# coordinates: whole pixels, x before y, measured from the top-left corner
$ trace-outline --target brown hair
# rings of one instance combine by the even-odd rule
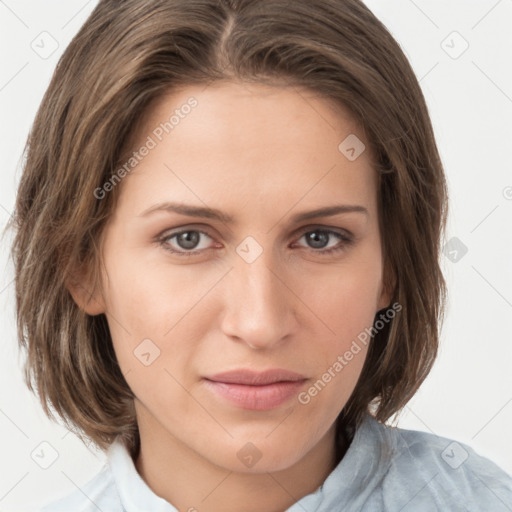
[[[447,215],[447,193],[444,175],[424,97],[409,63],[391,34],[360,0],[101,0],[62,55],[38,111],[25,148],[26,159],[17,197],[14,220],[16,235],[13,247],[19,344],[29,352],[24,374],[30,390],[37,391],[46,414],[54,418],[56,413],[85,440],[90,439],[104,450],[118,435],[133,452],[139,440],[132,394],[118,366],[105,315],[89,316],[77,306],[65,285],[75,269],[87,264],[99,286],[102,229],[114,209],[120,187],[116,187],[100,201],[93,192],[111,178],[136,127],[152,103],[177,87],[223,80],[275,84],[308,89],[349,110],[363,128],[375,158],[379,181],[379,218],[384,260],[384,277],[395,302],[403,306],[390,322],[373,336],[358,384],[338,419],[338,425],[356,428],[368,410],[383,422],[402,409],[428,375],[437,354],[439,329],[443,320],[446,286],[438,261]]]

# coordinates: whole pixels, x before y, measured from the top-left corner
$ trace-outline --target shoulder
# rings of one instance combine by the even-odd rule
[[[123,511],[111,470],[107,462],[97,474],[92,477],[84,486],[77,488],[73,491],[65,496],[42,507],[38,512],[96,512],[100,510],[111,512],[121,512]]]
[[[380,438],[380,458],[385,470],[382,477],[382,500],[384,504],[403,503],[403,512],[410,510],[423,510],[423,506],[437,506],[439,510],[466,510],[512,511],[512,478],[496,464],[478,453],[468,445],[451,439],[424,432],[382,425],[372,418],[370,422],[374,434]]]

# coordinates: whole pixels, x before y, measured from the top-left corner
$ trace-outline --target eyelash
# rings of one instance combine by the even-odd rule
[[[352,235],[346,235],[342,233],[325,228],[319,227],[308,227],[308,229],[301,231],[299,239],[308,233],[317,232],[325,233],[339,238],[342,244],[328,249],[321,249],[305,248],[315,253],[322,255],[330,255],[343,250],[354,242]],[[157,240],[164,249],[179,256],[190,257],[197,255],[208,249],[204,249],[189,251],[178,251],[169,248],[168,241],[184,233],[191,232],[196,232],[212,238],[207,232],[199,229],[187,229],[168,234],[165,234]]]

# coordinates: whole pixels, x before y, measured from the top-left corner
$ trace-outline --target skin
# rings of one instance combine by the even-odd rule
[[[282,367],[308,377],[301,391],[307,391],[350,347],[360,332],[372,326],[376,311],[389,305],[389,294],[384,290],[381,242],[378,225],[377,178],[368,149],[350,162],[337,147],[352,132],[368,146],[359,127],[346,111],[309,92],[283,87],[224,82],[175,90],[152,107],[135,137],[132,150],[140,149],[154,129],[192,96],[199,102],[121,183],[119,203],[103,234],[104,288],[87,300],[78,289],[71,290],[76,301],[90,314],[106,313],[118,362],[136,398],[135,403],[142,447],[135,464],[139,473],[153,491],[181,510],[222,511],[282,511],[319,487],[338,462],[334,457],[334,422],[356,386],[367,352],[365,347],[307,404],[301,404],[295,396],[276,408],[262,411],[243,410],[211,392],[204,383],[203,376],[238,368],[261,370]],[[141,213],[166,200],[219,209],[235,218],[233,224],[160,210],[141,217]],[[369,213],[349,212],[292,223],[295,214],[337,204],[360,205]],[[145,338],[159,348],[161,354],[147,367],[133,353]],[[250,264],[235,251],[249,235],[264,251]],[[262,456],[250,469],[243,464],[236,453],[250,441]],[[323,228],[352,235],[353,243],[347,244],[331,233],[315,244],[304,235]],[[204,229],[194,248],[175,237],[159,242],[159,236]],[[184,252],[198,249],[200,253],[190,257],[172,254],[165,247]],[[342,247],[337,253],[321,254],[330,247]]]

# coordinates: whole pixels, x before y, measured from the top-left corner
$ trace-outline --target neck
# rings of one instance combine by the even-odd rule
[[[257,512],[264,510],[271,512],[283,512],[307,494],[315,492],[344,456],[348,447],[347,439],[341,435],[336,443],[336,424],[332,425],[323,438],[298,462],[283,470],[258,473],[239,473],[216,465],[182,443],[161,427],[151,424],[151,430],[142,423],[139,427],[140,431],[140,448],[135,458],[135,465],[139,474],[155,494],[166,500],[179,510],[190,511],[206,510],[210,512],[239,512],[242,503],[244,512]]]

